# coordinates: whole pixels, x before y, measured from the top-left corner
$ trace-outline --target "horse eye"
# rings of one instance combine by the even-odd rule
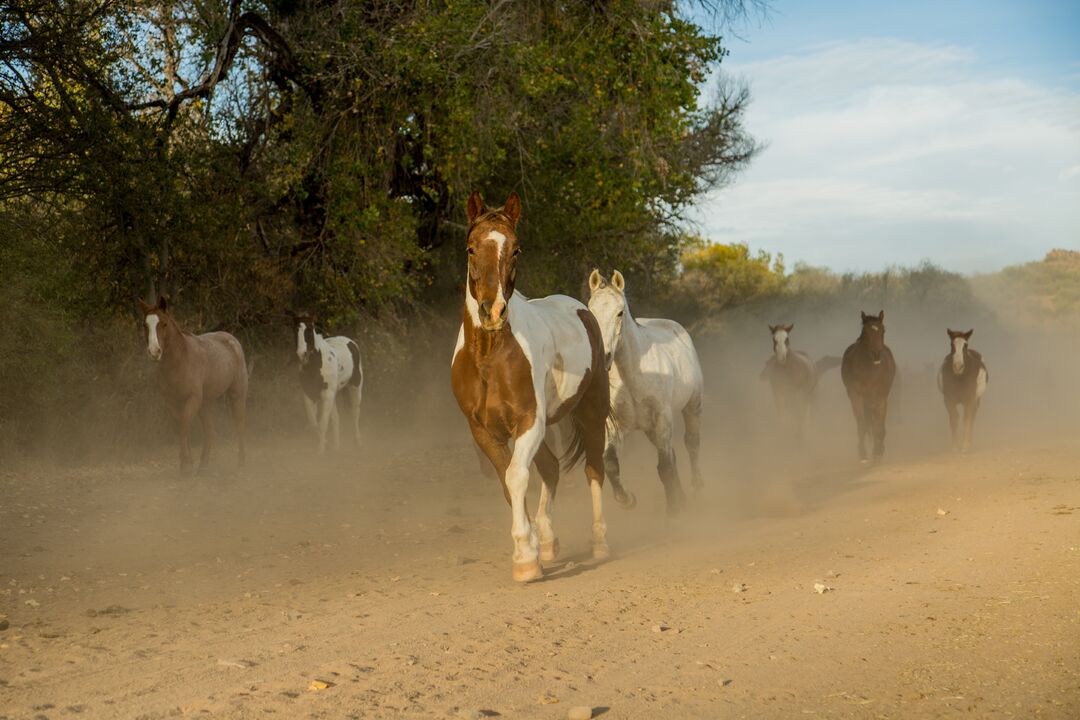
[[[472,247],[468,247],[467,249],[467,253],[470,257],[471,256],[475,255],[475,249]]]
[[[520,248],[515,248],[515,249],[512,254],[512,257],[516,257],[520,255],[522,252]]]
[[[624,316],[624,311],[620,311],[617,315],[617,317],[621,317],[620,318]]]

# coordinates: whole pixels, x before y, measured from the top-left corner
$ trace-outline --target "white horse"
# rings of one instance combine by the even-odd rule
[[[615,427],[609,425],[605,453],[605,470],[614,487],[619,477],[618,451],[626,432],[642,430],[657,449],[659,476],[664,486],[669,514],[677,513],[685,499],[676,466],[676,458],[672,443],[675,412],[682,412],[685,426],[684,442],[690,457],[693,487],[697,489],[703,485],[699,464],[700,427],[703,393],[703,375],[693,340],[680,324],[666,319],[634,319],[627,304],[624,278],[617,269],[608,283],[596,269],[589,277],[590,294],[589,307],[600,325],[609,372],[609,382]]]
[[[363,383],[363,373],[359,348],[352,339],[342,336],[325,338],[315,330],[313,315],[296,316],[297,356],[300,362],[300,381],[304,394],[305,407],[309,422],[318,432],[319,441],[318,452],[325,455],[328,427],[332,427],[334,450],[340,447],[339,415],[337,407],[337,397],[344,394],[350,407],[355,443],[360,443],[359,423],[360,419],[359,408],[361,402]]]

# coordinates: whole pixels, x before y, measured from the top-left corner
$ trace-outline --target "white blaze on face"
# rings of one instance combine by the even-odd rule
[[[304,360],[308,351],[307,345],[305,337],[306,324],[302,322],[298,324],[297,335],[297,356],[300,361]]]
[[[622,294],[608,288],[604,288],[594,293],[589,302],[589,308],[596,318],[600,328],[606,356],[612,357],[617,350],[621,336],[625,307],[625,300]]]
[[[773,333],[774,345],[774,350],[777,360],[782,363],[785,362],[788,352],[788,332],[783,329],[778,329]]]
[[[507,303],[507,299],[504,294],[503,285],[500,280],[497,295],[491,307],[491,315],[492,319],[500,317]],[[499,260],[499,265],[501,266],[503,254],[505,250],[506,235],[502,233],[494,230],[488,233],[487,239],[495,242],[497,246],[497,256]]]
[[[148,345],[147,349],[150,356],[155,360],[160,360],[162,353],[162,349],[158,337],[157,328],[161,318],[155,313],[147,315],[145,319],[148,330]]]
[[[964,352],[967,342],[966,338],[962,337],[955,337],[952,341],[953,348],[952,359],[952,365],[954,373],[959,374],[963,373],[965,368],[964,357]]]

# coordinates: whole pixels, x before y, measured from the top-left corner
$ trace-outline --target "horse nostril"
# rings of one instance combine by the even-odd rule
[[[492,304],[490,301],[486,301],[480,304],[480,308],[481,316],[489,319],[491,312]]]

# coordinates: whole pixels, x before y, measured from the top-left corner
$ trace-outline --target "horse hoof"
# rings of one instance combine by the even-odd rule
[[[624,509],[632,509],[636,507],[637,502],[636,497],[633,493],[624,491],[619,491],[615,493],[615,501]]]
[[[543,573],[540,565],[537,559],[529,562],[513,564],[513,579],[517,582],[524,583],[536,580],[543,577]]]
[[[610,551],[606,542],[594,543],[592,547],[592,555],[595,560],[607,560],[610,556]]]
[[[555,539],[553,541],[540,544],[540,558],[543,563],[551,563],[557,560],[560,550],[559,540]]]

